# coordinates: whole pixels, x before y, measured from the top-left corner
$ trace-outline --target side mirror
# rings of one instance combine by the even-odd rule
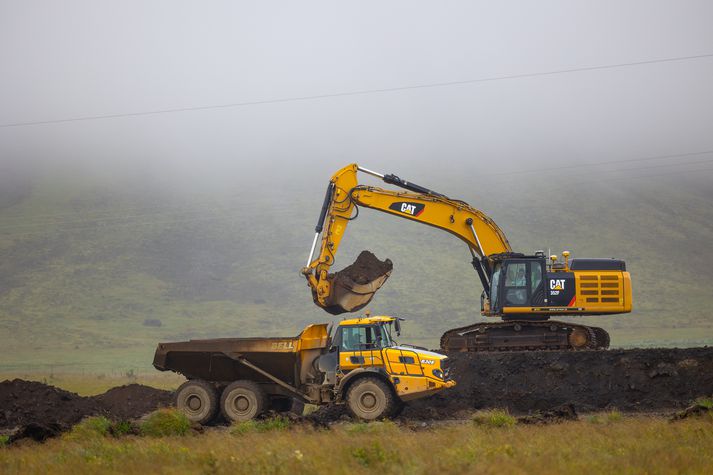
[[[399,336],[400,336],[401,329],[400,320],[399,318],[396,318],[395,323],[395,327],[396,335]]]

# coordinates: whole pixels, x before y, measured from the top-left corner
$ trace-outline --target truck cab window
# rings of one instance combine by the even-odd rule
[[[340,349],[342,351],[361,351],[382,348],[382,340],[381,329],[377,326],[353,326],[342,328],[342,339]]]

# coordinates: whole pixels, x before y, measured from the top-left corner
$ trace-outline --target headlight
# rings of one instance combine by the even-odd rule
[[[439,379],[443,379],[443,372],[439,369],[434,369],[432,372],[435,377]]]

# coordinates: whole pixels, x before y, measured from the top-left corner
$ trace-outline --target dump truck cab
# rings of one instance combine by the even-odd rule
[[[386,316],[371,316],[340,321],[330,334],[327,323],[311,324],[295,337],[227,338],[167,343],[160,343],[154,356],[154,367],[162,371],[170,370],[184,375],[188,380],[175,392],[175,405],[186,414],[191,421],[205,423],[213,419],[220,410],[225,418],[232,421],[249,420],[269,410],[285,410],[293,400],[316,405],[333,404],[346,404],[350,412],[359,419],[370,420],[397,415],[407,402],[456,385],[450,377],[446,356],[417,347],[397,344],[393,339],[400,334],[400,318]]]
[[[324,371],[327,378],[334,377],[338,400],[345,399],[350,388],[361,378],[378,378],[390,386],[399,400],[404,402],[425,396],[445,388],[452,387],[456,383],[451,380],[447,357],[420,347],[398,344],[394,339],[400,335],[401,318],[388,316],[374,316],[342,320],[333,332],[328,352],[320,357],[320,366]]]

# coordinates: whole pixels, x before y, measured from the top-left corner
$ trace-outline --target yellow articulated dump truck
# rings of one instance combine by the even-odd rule
[[[223,338],[159,344],[154,357],[154,367],[162,371],[175,371],[189,379],[175,391],[175,405],[192,421],[205,424],[215,418],[219,410],[229,421],[245,421],[256,417],[268,410],[290,410],[293,399],[310,404],[345,404],[354,417],[364,420],[371,420],[398,415],[408,401],[427,396],[456,384],[450,377],[447,357],[415,346],[398,345],[391,336],[400,336],[400,319],[388,316],[369,316],[341,321],[331,335],[327,323],[308,325],[297,337],[281,338]]]

